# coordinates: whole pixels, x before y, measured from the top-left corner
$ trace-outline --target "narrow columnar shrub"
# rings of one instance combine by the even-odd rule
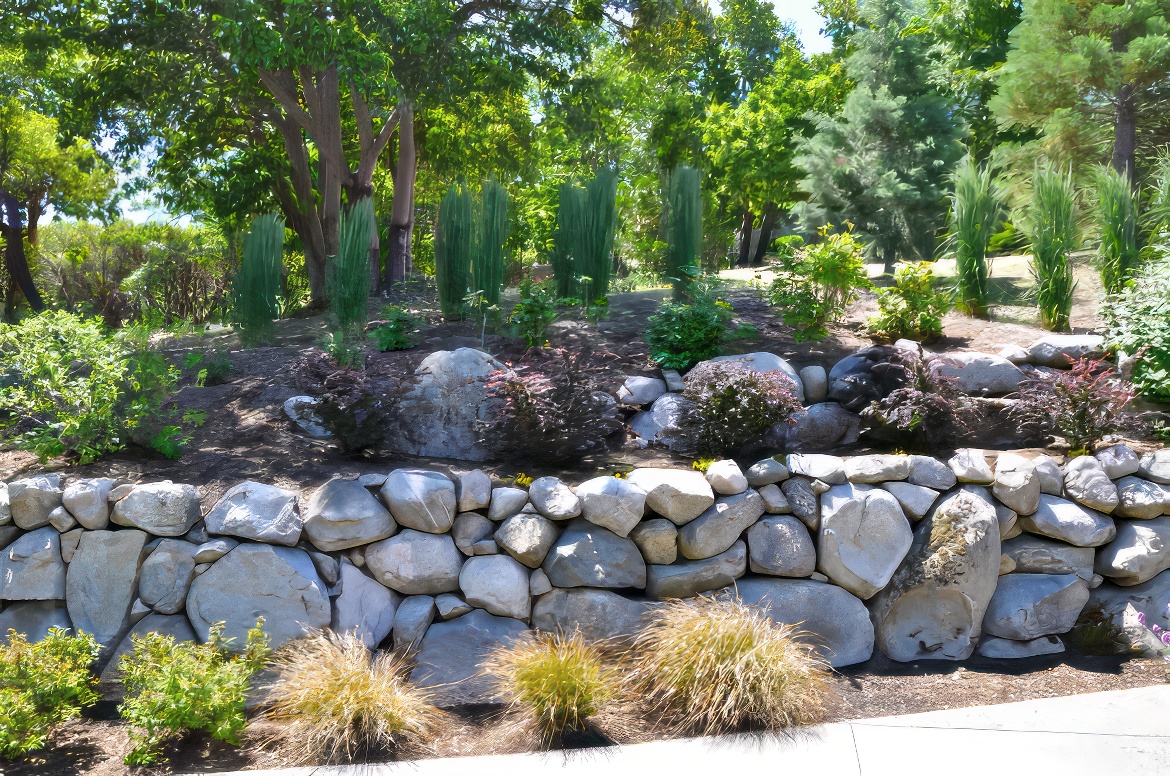
[[[690,445],[696,454],[726,456],[740,452],[750,443],[760,440],[775,424],[787,422],[802,407],[791,378],[779,371],[761,372],[753,371],[744,364],[732,361],[710,361],[699,364],[687,374],[684,397],[694,402],[683,423],[690,440]]]
[[[866,333],[884,340],[893,341],[905,337],[925,342],[937,339],[942,333],[942,320],[951,303],[952,295],[935,290],[935,279],[930,263],[926,262],[899,263],[895,272],[893,286],[877,290],[879,314],[870,318],[865,325]]]
[[[504,246],[509,234],[508,207],[508,195],[503,185],[492,178],[485,182],[474,206],[476,213],[476,230],[472,272],[475,290],[481,293],[483,303],[488,306],[498,305],[505,264]]]
[[[586,643],[579,631],[568,636],[551,635],[508,643],[495,649],[484,664],[485,672],[491,676],[501,696],[524,721],[535,726],[546,743],[557,743],[568,732],[584,731],[587,720],[617,698],[620,688],[618,675],[599,647]]]
[[[351,337],[360,332],[366,323],[370,290],[369,254],[371,238],[375,227],[373,200],[367,197],[356,201],[342,216],[339,253],[331,261],[327,278],[327,294],[332,315],[336,321],[337,331]]]
[[[241,342],[246,347],[272,343],[274,330],[273,320],[278,314],[278,298],[280,294],[285,222],[278,214],[268,214],[254,219],[251,229],[243,236],[243,256],[241,265],[232,282],[233,311]]]
[[[551,258],[556,286],[557,297],[566,298],[575,296],[579,273],[579,250],[586,229],[587,191],[576,184],[566,183],[559,188],[557,221],[557,226],[554,234]]]
[[[1138,241],[1138,195],[1129,176],[1110,167],[1103,167],[1096,172],[1096,219],[1100,234],[1100,243],[1097,259],[1097,266],[1105,292],[1111,295],[1120,293],[1140,261]]]
[[[1077,221],[1077,197],[1070,172],[1062,172],[1050,166],[1038,165],[1033,175],[1031,197],[1027,209],[1027,231],[1030,238],[1037,297],[1042,327],[1051,331],[1068,331],[1075,283],[1069,261],[1069,253],[1077,248],[1079,241]]]
[[[435,233],[435,270],[441,310],[445,318],[456,318],[461,317],[470,283],[470,266],[475,240],[475,224],[472,192],[464,185],[452,184],[440,204]]]
[[[206,643],[178,642],[170,635],[152,632],[132,637],[132,650],[121,658],[118,665],[126,695],[119,709],[122,717],[132,726],[130,740],[133,745],[124,762],[131,765],[148,765],[160,759],[162,746],[169,740],[189,732],[198,731],[233,745],[239,745],[239,736],[245,727],[245,701],[250,677],[262,668],[270,655],[267,636],[257,627],[249,631],[244,652],[235,655],[228,650],[229,642],[221,637],[223,625],[212,626],[210,637]]]
[[[968,155],[959,163],[951,177],[953,188],[949,242],[955,256],[957,283],[956,306],[963,312],[978,317],[987,317],[989,268],[986,256],[989,243],[1004,214],[999,185],[994,179],[989,165],[980,166]]]
[[[638,634],[629,658],[633,667],[630,676],[633,689],[681,728],[709,735],[750,727],[777,730],[815,723],[822,719],[828,666],[824,658],[800,638],[795,628],[774,622],[764,612],[733,599],[700,598],[667,603],[655,610],[652,622]]]
[[[0,648],[0,757],[12,758],[44,746],[54,727],[79,715],[82,709],[100,700],[96,691],[97,681],[88,668],[99,654],[100,647],[90,634],[71,635],[65,630],[53,627],[42,641],[30,643],[25,636],[8,630],[8,643]]]
[[[276,738],[279,751],[293,761],[307,763],[347,761],[361,751],[383,751],[405,740],[424,740],[433,736],[442,717],[425,691],[406,682],[410,666],[404,656],[390,652],[371,653],[359,637],[351,633],[316,632],[289,644],[277,653],[271,664],[277,677],[268,689],[269,716],[283,725]]]
[[[667,277],[672,281],[675,302],[687,300],[691,283],[698,271],[697,260],[702,248],[703,228],[700,184],[701,176],[700,171],[687,165],[678,165],[673,170],[670,181],[669,224],[667,258]]]
[[[607,297],[612,269],[611,255],[616,227],[616,207],[617,173],[609,168],[602,168],[586,185],[585,209],[580,249],[576,269],[579,277],[588,278],[587,286],[580,291],[587,303]]]

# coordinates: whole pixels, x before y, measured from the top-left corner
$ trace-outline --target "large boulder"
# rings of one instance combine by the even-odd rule
[[[533,506],[542,515],[551,520],[567,520],[582,515],[582,509],[581,500],[569,486],[558,478],[549,476],[536,479],[529,485],[529,497]]]
[[[844,459],[837,456],[821,454],[791,454],[786,457],[786,465],[792,475],[802,476],[814,480],[818,480],[831,485],[844,485],[847,481],[844,468]]]
[[[1110,517],[1067,500],[1043,494],[1037,512],[1032,515],[1020,518],[1019,523],[1027,532],[1061,540],[1079,547],[1097,547],[1109,543],[1116,535],[1116,526]]]
[[[49,518],[53,511],[62,505],[62,492],[59,474],[44,474],[14,481],[8,484],[9,509],[13,521],[17,527],[27,531],[35,530],[49,524]]]
[[[379,496],[388,509],[398,525],[419,531],[436,534],[444,533],[451,528],[456,513],[457,503],[455,485],[449,478],[438,472],[420,469],[399,469],[390,473],[379,492]]]
[[[581,514],[588,521],[610,530],[619,536],[626,536],[638,524],[645,512],[646,493],[643,489],[627,480],[608,476],[604,476],[589,480],[579,486],[576,493],[581,505]]]
[[[492,451],[484,441],[480,424],[490,419],[497,400],[489,397],[485,383],[493,372],[504,370],[505,366],[487,353],[471,348],[460,348],[453,351],[437,351],[424,358],[415,372],[416,383],[399,401],[396,408],[403,422],[399,423],[391,434],[391,446],[404,453],[424,457],[450,458],[468,461],[483,461],[490,457]]]
[[[1140,460],[1138,473],[1143,478],[1159,484],[1170,485],[1170,449],[1162,449],[1144,454]]]
[[[430,690],[433,703],[441,707],[494,703],[500,700],[492,678],[483,672],[483,662],[496,647],[530,636],[527,626],[519,620],[495,616],[480,608],[453,620],[435,623],[428,629],[415,658],[415,666],[409,677],[413,684]]]
[[[967,448],[956,451],[955,455],[946,462],[959,482],[986,485],[991,485],[994,480],[994,476],[982,450]]]
[[[770,484],[777,484],[789,478],[790,473],[785,465],[775,458],[770,457],[761,460],[751,466],[744,474],[749,486],[756,488],[760,488]]]
[[[647,563],[661,565],[674,563],[677,559],[678,551],[678,530],[672,522],[664,518],[656,518],[639,523],[630,533],[629,537],[638,547]]]
[[[261,542],[293,547],[300,539],[303,523],[298,510],[297,497],[294,492],[259,482],[245,481],[229,489],[205,517],[205,525],[210,534],[229,535]]]
[[[1064,489],[1067,497],[1091,509],[1110,514],[1117,506],[1119,501],[1118,489],[1105,471],[1100,461],[1091,456],[1080,456],[1069,461],[1064,468]]]
[[[148,537],[144,532],[135,530],[89,531],[84,533],[69,565],[66,583],[66,600],[70,618],[75,628],[94,635],[99,643],[107,644],[120,635],[129,624],[130,610],[136,596],[143,550]]]
[[[186,611],[191,624],[201,641],[207,641],[213,623],[224,622],[223,637],[232,638],[231,647],[241,651],[245,646],[247,633],[263,617],[263,630],[270,638],[270,646],[275,649],[296,638],[306,635],[306,628],[323,629],[331,624],[331,609],[326,590],[308,554],[304,550],[264,544],[241,544],[193,580],[187,599]]]
[[[1042,366],[1061,369],[1068,369],[1073,361],[1101,352],[1104,347],[1104,337],[1100,335],[1076,335],[1048,334],[1034,341],[1026,349],[1031,363]]]
[[[59,600],[66,598],[66,566],[62,558],[60,548],[60,535],[53,527],[46,526],[22,535],[6,547],[0,555],[0,600]]]
[[[537,514],[522,513],[507,518],[494,533],[494,542],[512,557],[529,568],[539,568],[558,537],[558,528],[553,522]]]
[[[1117,535],[1114,540],[1097,551],[1095,571],[1117,585],[1130,586],[1146,582],[1170,568],[1170,515],[1139,522],[1124,521],[1118,525]]]
[[[667,393],[655,400],[649,410],[639,412],[630,419],[628,424],[630,428],[643,444],[660,444],[670,449],[685,443],[688,437],[684,421],[694,406],[694,402],[676,393]]]
[[[428,533],[406,528],[395,536],[367,546],[364,555],[367,566],[380,583],[404,595],[434,595],[457,590],[459,575],[464,559],[450,535]]]
[[[816,569],[816,551],[806,526],[798,519],[792,516],[771,516],[762,518],[748,529],[746,537],[749,551],[749,567],[753,573],[797,578],[809,577]]]
[[[994,511],[987,503],[971,494],[960,491],[943,501],[915,530],[913,545],[887,586],[875,595],[871,603],[879,648],[891,659],[904,662],[926,659],[966,660],[972,654],[979,639],[983,617],[996,588],[1000,563],[999,523]]]
[[[821,402],[810,405],[793,414],[789,421],[774,425],[765,436],[765,445],[793,452],[811,452],[829,450],[853,444],[859,440],[861,419],[859,415],[846,409],[838,402]]]
[[[1084,580],[1075,575],[1027,574],[1012,573],[1002,577],[987,609],[983,625],[988,634],[1011,640],[1026,641],[1048,635],[1057,635],[1070,631],[1089,598],[1089,590]]]
[[[529,570],[517,561],[506,555],[474,556],[465,562],[459,576],[459,586],[467,603],[499,616],[527,620],[531,610],[531,601],[529,583]]]
[[[747,553],[744,541],[736,541],[731,548],[716,556],[701,560],[677,562],[669,565],[650,565],[647,571],[646,594],[650,599],[660,600],[691,597],[707,591],[720,589],[731,584],[745,573],[747,566]]]
[[[1087,582],[1091,580],[1094,573],[1095,550],[1091,548],[1076,547],[1065,543],[1027,534],[1023,534],[1003,542],[1002,553],[1014,562],[1014,570],[1021,573],[1076,574]]]
[[[1170,570],[1161,573],[1146,582],[1131,586],[1119,586],[1107,581],[1091,591],[1089,602],[1085,609],[1085,615],[1101,621],[1111,621],[1117,626],[1122,625],[1121,621],[1127,607],[1131,607],[1144,616],[1147,626],[1144,630],[1155,625],[1170,631]]]
[[[796,370],[783,358],[774,354],[766,352],[755,352],[746,354],[718,356],[710,360],[714,362],[733,362],[742,364],[752,371],[759,372],[766,372],[779,371],[792,381],[796,397],[803,403],[805,399],[804,387],[801,378]]]
[[[678,534],[679,550],[685,558],[696,560],[713,557],[727,550],[740,536],[764,514],[764,502],[756,491],[748,490],[740,494],[718,499],[714,505],[697,518],[681,527]]]
[[[493,489],[487,517],[491,520],[500,521],[519,513],[529,504],[528,492],[524,489],[512,487],[501,487]]]
[[[542,566],[550,581],[555,587],[642,588],[646,587],[646,564],[636,544],[628,538],[620,537],[607,530],[582,519],[572,521],[550,550]]]
[[[569,634],[577,631],[588,641],[597,641],[635,636],[649,607],[646,602],[632,600],[611,591],[585,588],[560,589],[554,588],[536,599],[532,612],[532,627],[540,631]]]
[[[1140,470],[1140,458],[1129,446],[1120,442],[1097,451],[1094,455],[1109,478],[1116,479],[1135,474]]]
[[[919,520],[927,514],[939,496],[938,491],[927,487],[916,485],[906,482],[895,481],[882,484],[882,488],[892,494],[901,506],[907,517],[913,520]]]
[[[8,605],[0,613],[0,645],[8,644],[8,633],[10,629],[25,636],[30,643],[42,640],[51,628],[72,629],[66,606],[60,600],[32,600],[16,602]]]
[[[974,352],[956,352],[938,356],[930,361],[930,372],[937,377],[954,379],[956,388],[966,394],[982,396],[1001,396],[1018,391],[1021,384],[1025,378],[1023,371],[1012,362],[1000,356]]]
[[[198,490],[190,484],[176,484],[168,481],[133,486],[128,495],[116,502],[110,519],[115,525],[132,526],[156,536],[177,537],[186,533],[200,520],[202,513]]]
[[[875,346],[860,351],[837,362],[828,373],[828,399],[838,402],[848,410],[858,412],[875,400],[883,398],[905,383],[905,370],[889,362],[900,352],[895,348],[887,346]]]
[[[888,492],[866,486],[843,485],[833,487],[822,497],[819,539],[818,570],[833,581],[864,600],[870,598],[887,584],[910,548],[913,540],[912,530],[897,500]]]
[[[1036,639],[1025,641],[1016,641],[994,637],[987,637],[982,639],[978,647],[979,656],[992,659],[1022,659],[1062,653],[1066,650],[1063,642],[1058,636],[1045,636]]]
[[[1170,490],[1161,485],[1133,476],[1126,476],[1117,481],[1117,488],[1119,503],[1113,514],[1122,517],[1147,520],[1162,515],[1170,501]]]
[[[865,662],[872,656],[874,645],[874,628],[865,605],[849,592],[835,585],[811,580],[749,577],[738,580],[734,591],[744,603],[759,608],[774,621],[795,626],[804,638],[814,643],[835,668]]]
[[[860,484],[879,484],[887,482],[904,480],[909,476],[910,468],[910,457],[905,455],[865,455],[845,458],[843,468],[846,479],[851,483]]]
[[[342,559],[340,569],[341,594],[334,599],[330,624],[332,630],[339,633],[353,632],[369,649],[375,649],[390,633],[394,624],[396,611],[402,600],[400,595],[390,590],[365,574],[346,559]]]
[[[115,483],[114,479],[101,478],[97,479],[80,479],[70,482],[62,494],[62,504],[73,516],[83,528],[90,530],[100,530],[107,527],[110,514],[108,496]]]
[[[683,525],[699,516],[715,503],[714,492],[702,473],[694,470],[644,468],[633,470],[627,477],[628,481],[646,492],[646,507],[677,525]]]
[[[397,527],[392,515],[357,480],[334,478],[316,490],[310,499],[304,515],[304,532],[309,541],[320,550],[327,552],[344,550],[381,540],[392,536]]]
[[[183,610],[190,583],[194,578],[195,558],[200,546],[182,540],[169,538],[161,540],[142,565],[139,579],[138,596],[147,607],[160,614],[174,614]]]
[[[951,489],[957,482],[957,476],[947,464],[933,457],[921,455],[911,455],[910,460],[910,470],[906,480],[911,484],[941,491]]]
[[[1030,460],[1012,453],[1001,453],[996,462],[995,477],[992,489],[994,496],[1005,505],[1020,515],[1030,515],[1038,509],[1041,492],[1041,481],[1035,470],[1035,464]]]

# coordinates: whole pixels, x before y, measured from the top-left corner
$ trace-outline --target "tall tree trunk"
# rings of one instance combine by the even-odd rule
[[[5,240],[5,264],[9,278],[9,288],[5,302],[5,318],[10,321],[14,320],[15,308],[18,298],[15,292],[17,287],[24,295],[33,311],[39,313],[45,309],[44,303],[35,285],[28,266],[23,243],[23,231],[18,201],[15,196],[0,188],[0,208],[3,219],[0,224]]]
[[[1116,109],[1114,125],[1114,140],[1111,163],[1116,171],[1128,175],[1131,183],[1136,181],[1136,167],[1137,122],[1136,99],[1131,85],[1125,84],[1120,87],[1116,95]]]
[[[413,268],[411,248],[414,222],[415,189],[417,158],[414,135],[414,107],[412,101],[404,98],[398,109],[399,120],[398,124],[399,142],[395,173],[393,177],[393,197],[388,239],[388,253],[386,261],[386,287],[404,280]]]
[[[43,213],[42,203],[31,199],[27,207],[27,215],[28,221],[26,231],[28,241],[30,245],[35,246],[39,245],[39,220]]]
[[[350,83],[350,94],[359,136],[359,162],[358,169],[346,191],[347,199],[352,203],[363,197],[372,196],[374,192],[373,175],[379,159],[399,121],[400,108],[396,107],[383,124],[378,133],[374,134],[373,119],[367,104],[355,84]],[[369,250],[369,267],[372,290],[378,290],[382,283],[380,244],[380,230],[376,228],[372,230]]]
[[[766,203],[762,216],[760,236],[752,260],[752,265],[760,265],[764,262],[767,250],[770,246],[770,236],[775,226],[778,214],[778,208],[776,203],[770,201]]]
[[[745,209],[742,214],[741,226],[739,232],[738,258],[737,256],[736,266],[740,267],[747,266],[750,260],[750,250],[751,240],[754,223],[754,215],[750,209]]]

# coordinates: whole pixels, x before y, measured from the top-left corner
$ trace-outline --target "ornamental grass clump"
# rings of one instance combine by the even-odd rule
[[[708,361],[698,365],[687,374],[684,397],[694,403],[682,421],[691,451],[703,455],[734,455],[751,443],[759,440],[776,424],[787,422],[802,408],[795,384],[789,376],[779,371],[757,372],[742,363],[734,361]]]
[[[285,222],[277,213],[256,217],[249,232],[244,235],[242,263],[232,282],[233,313],[241,343],[246,347],[272,343],[274,334],[273,320],[279,313]]]
[[[828,663],[812,646],[800,640],[800,633],[794,627],[774,622],[767,615],[737,599],[698,598],[667,603],[655,610],[653,621],[638,634],[630,654],[632,688],[677,728],[708,735],[747,729],[779,731],[796,726],[813,724],[823,719]]]
[[[1105,292],[1111,295],[1119,293],[1123,290],[1127,281],[1140,262],[1140,252],[1138,242],[1138,218],[1139,200],[1129,175],[1118,171],[1111,167],[1104,167],[1097,170],[1095,178],[1096,190],[1095,216],[1100,233],[1100,244],[1096,263]]]
[[[698,257],[702,249],[703,227],[702,221],[701,172],[695,168],[681,164],[675,167],[671,175],[669,197],[669,224],[667,258],[667,277],[672,281],[674,302],[681,302],[689,298],[691,285],[698,273]]]
[[[426,691],[406,682],[409,665],[403,656],[390,652],[372,653],[354,633],[315,632],[291,643],[277,653],[271,665],[278,677],[269,688],[270,717],[284,725],[274,739],[280,754],[294,761],[305,763],[348,761],[361,752],[382,752],[406,741],[425,741],[433,736],[442,719]]]
[[[989,266],[986,257],[989,243],[1003,215],[1000,187],[993,177],[989,166],[980,166],[968,155],[959,164],[950,178],[954,189],[951,206],[951,226],[948,240],[955,256],[957,281],[956,306],[963,312],[981,318],[987,318]]]
[[[1079,234],[1077,220],[1077,196],[1071,173],[1063,173],[1049,166],[1037,166],[1033,177],[1031,199],[1027,209],[1026,230],[1030,237],[1037,298],[1042,328],[1052,331],[1068,331],[1075,284],[1068,254],[1079,245]]]
[[[499,692],[509,705],[511,711],[537,730],[545,744],[554,745],[562,741],[566,734],[585,731],[588,720],[618,698],[620,689],[619,675],[598,646],[587,644],[579,631],[569,635],[545,635],[532,640],[518,640],[498,647],[485,662],[485,672],[492,677]]]
[[[100,699],[96,691],[97,681],[88,668],[98,655],[101,648],[90,634],[70,635],[67,630],[52,627],[43,640],[31,644],[24,635],[8,630],[8,643],[0,648],[0,757],[11,758],[42,747],[56,726],[78,716],[82,709],[93,705]]]
[[[451,184],[440,205],[435,231],[435,274],[442,315],[449,320],[461,317],[464,311],[464,303],[471,281],[471,262],[475,241],[475,226],[473,196],[466,185]]]

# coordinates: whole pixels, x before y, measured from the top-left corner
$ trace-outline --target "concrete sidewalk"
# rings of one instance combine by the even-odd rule
[[[675,740],[583,751],[425,760],[381,765],[284,769],[240,772],[249,776],[538,776],[546,774],[672,776],[703,774],[714,776],[913,776],[940,775],[1065,776],[1162,776],[1170,766],[1170,684],[1152,687],[830,724],[812,728],[795,740],[745,736]]]

